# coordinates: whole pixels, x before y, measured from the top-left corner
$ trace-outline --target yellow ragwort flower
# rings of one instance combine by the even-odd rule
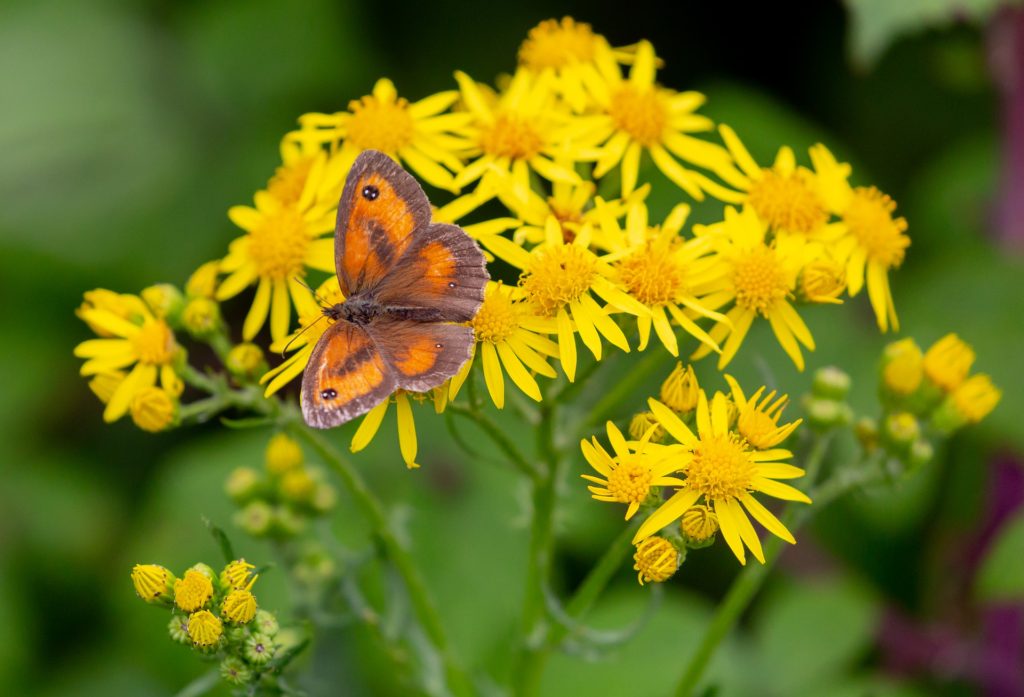
[[[907,222],[903,217],[892,217],[897,204],[891,198],[874,187],[851,187],[847,180],[850,170],[848,164],[838,162],[823,144],[812,146],[810,153],[819,186],[819,191],[832,212],[840,217],[839,230],[842,234],[835,243],[835,256],[845,262],[848,292],[852,296],[857,295],[865,284],[879,328],[883,331],[899,328],[888,276],[889,271],[901,265],[911,241],[906,234]]]
[[[610,53],[613,60],[626,64],[632,61],[634,55],[627,49],[612,49],[603,35],[594,33],[589,24],[576,21],[568,15],[560,20],[552,19],[544,20],[530,30],[518,51],[518,65],[538,75],[548,73],[552,75],[553,89],[576,113],[581,113],[595,103],[586,85],[600,79],[597,69],[597,57],[599,53]]]
[[[222,603],[221,612],[224,618],[228,621],[235,624],[244,624],[250,622],[255,615],[257,608],[256,598],[248,589],[236,589],[229,592]]]
[[[725,395],[717,392],[710,405],[702,392],[696,412],[697,435],[669,407],[651,398],[648,405],[670,436],[683,446],[687,454],[677,457],[678,468],[686,477],[674,495],[644,521],[634,537],[634,544],[649,537],[679,518],[695,504],[702,503],[714,509],[724,540],[742,565],[746,562],[745,547],[764,564],[761,542],[747,515],[753,517],[770,532],[790,543],[795,543],[793,536],[779,520],[752,495],[758,492],[781,499],[810,503],[810,499],[800,491],[776,480],[803,476],[804,470],[780,461],[793,457],[789,451],[780,449],[761,451],[752,449],[744,437],[731,429],[729,409]]]
[[[693,411],[698,404],[700,389],[697,377],[692,366],[687,364],[685,370],[681,362],[677,362],[673,370],[661,385],[659,395],[660,401],[678,413],[683,414]]]
[[[701,544],[707,541],[718,531],[719,527],[717,516],[708,505],[695,505],[687,509],[682,515],[680,521],[681,532],[688,542],[696,544]]]
[[[955,389],[966,379],[975,360],[975,351],[954,333],[946,335],[930,347],[924,355],[923,362],[924,371],[929,380],[944,391],[949,392]]]
[[[663,582],[671,578],[678,569],[681,555],[674,545],[669,540],[654,535],[636,544],[636,551],[634,555],[634,568],[638,573],[638,581],[642,586],[646,582]]]
[[[954,389],[950,396],[951,401],[960,417],[967,423],[978,423],[994,410],[1001,399],[1002,392],[992,382],[990,377],[985,374],[977,374],[968,378]]]
[[[470,359],[450,382],[449,399],[454,399],[478,355],[481,361],[486,386],[495,406],[501,409],[505,402],[505,373],[524,394],[539,402],[542,396],[534,374],[554,379],[557,375],[546,359],[558,355],[558,346],[545,335],[553,329],[551,321],[537,316],[523,299],[519,288],[505,286],[500,283],[490,282],[486,287],[484,301],[471,323],[476,342]]]
[[[127,413],[137,395],[158,383],[173,397],[180,395],[184,387],[174,368],[174,363],[179,356],[180,349],[170,328],[165,321],[154,316],[139,297],[110,294],[86,293],[86,301],[76,314],[105,338],[87,340],[75,346],[74,355],[87,359],[79,372],[84,376],[114,374],[133,365],[131,370],[109,396],[103,416],[105,421],[112,422]],[[117,298],[114,302],[90,303],[90,297]]]
[[[739,181],[729,181],[743,194],[728,202],[748,204],[766,224],[775,232],[795,234],[816,238],[831,231],[833,239],[839,231],[827,230],[830,218],[830,214],[826,201],[819,191],[819,184],[811,170],[797,165],[793,149],[787,146],[781,146],[771,167],[759,167],[731,127],[721,123],[718,128],[723,141],[742,172],[743,178]]]
[[[633,517],[654,487],[683,485],[683,481],[668,475],[678,469],[678,459],[671,457],[675,451],[655,448],[649,443],[657,427],[652,425],[641,439],[631,447],[617,427],[610,421],[605,425],[614,456],[610,455],[593,436],[592,441],[581,440],[581,448],[586,460],[603,478],[585,474],[580,476],[598,486],[588,485],[588,489],[596,500],[628,504],[625,516],[627,520]]]
[[[253,564],[246,562],[244,558],[240,558],[231,562],[225,566],[220,575],[220,579],[223,586],[232,589],[250,589],[259,576],[252,574],[256,567]]]
[[[211,578],[201,571],[194,569],[190,569],[185,572],[184,577],[174,582],[174,595],[176,605],[185,612],[193,612],[202,608],[208,603],[214,593]]]
[[[463,104],[473,120],[471,135],[475,146],[472,152],[472,160],[455,178],[455,185],[461,188],[480,180],[475,190],[441,208],[436,216],[443,221],[456,220],[489,200],[508,187],[507,180],[523,197],[530,188],[530,170],[550,181],[579,182],[580,178],[574,170],[560,163],[566,158],[571,162],[580,161],[581,150],[572,137],[576,123],[569,114],[557,108],[551,77],[547,73],[538,77],[521,68],[512,78],[507,88],[494,100],[487,90],[463,72],[456,72]]]
[[[281,475],[288,471],[300,466],[304,460],[303,452],[300,444],[285,433],[277,433],[269,440],[265,453],[265,463],[267,471],[275,475]]]
[[[223,626],[221,620],[208,610],[201,610],[190,614],[188,621],[188,635],[196,646],[203,647],[209,647],[218,643],[223,635]]]
[[[601,217],[602,228],[611,253],[603,258],[612,264],[623,287],[628,294],[647,309],[648,313],[636,315],[639,337],[638,350],[644,350],[648,344],[652,327],[664,347],[675,357],[679,352],[678,341],[672,323],[676,323],[695,339],[716,351],[720,351],[718,343],[690,317],[703,317],[728,324],[727,318],[703,304],[703,297],[720,285],[728,269],[714,252],[708,238],[682,239],[680,232],[689,214],[689,207],[684,204],[677,205],[660,226],[648,226],[648,207],[641,201],[633,201],[627,210],[625,231],[610,217]]]
[[[271,337],[276,342],[288,334],[292,304],[300,316],[319,311],[315,301],[303,282],[308,268],[331,273],[335,271],[333,238],[323,236],[334,231],[337,205],[345,170],[337,156],[329,157],[321,151],[315,155],[298,200],[282,201],[268,191],[258,191],[254,198],[255,207],[233,206],[227,215],[247,233],[231,242],[228,255],[221,261],[221,272],[228,274],[217,289],[216,299],[222,301],[235,296],[251,285],[256,283],[256,294],[242,327],[242,336],[247,341],[256,336],[269,317]]]
[[[767,239],[767,227],[750,206],[739,212],[727,206],[723,222],[698,230],[698,236],[708,236],[728,271],[703,300],[704,306],[714,310],[731,303],[732,307],[725,315],[729,322],[718,322],[709,333],[716,343],[725,340],[717,367],[722,370],[734,357],[755,319],[759,317],[767,319],[780,344],[800,371],[805,367],[799,343],[814,351],[815,344],[811,333],[791,303],[800,269],[804,267],[812,248],[801,235],[777,235],[770,243]],[[694,360],[707,355],[713,349],[706,342],[693,354]]]
[[[131,579],[136,592],[140,598],[149,603],[155,602],[162,599],[169,599],[172,586],[176,579],[170,571],[163,566],[151,564],[136,564],[131,571]]]
[[[898,396],[907,396],[917,391],[922,381],[924,374],[924,358],[921,350],[912,338],[907,338],[893,343],[886,347],[883,358],[882,383],[886,390]]]
[[[779,427],[778,421],[788,401],[788,396],[782,395],[776,399],[777,392],[773,390],[766,395],[764,386],[760,387],[749,399],[745,397],[742,389],[736,380],[726,373],[725,378],[731,389],[732,400],[737,412],[735,423],[736,430],[750,445],[759,450],[767,450],[781,443],[803,422],[802,418]]]
[[[541,318],[553,321],[558,340],[559,358],[564,372],[570,381],[574,380],[577,360],[575,337],[576,332],[597,361],[602,357],[602,336],[615,346],[626,352],[630,350],[626,336],[609,314],[609,309],[598,304],[591,293],[598,295],[610,308],[638,315],[649,314],[649,310],[622,290],[613,280],[615,273],[611,266],[599,259],[589,248],[591,226],[585,225],[571,243],[565,242],[558,222],[549,218],[545,231],[545,242],[530,251],[511,245],[506,260],[522,271],[519,284],[524,297]]]
[[[138,428],[145,431],[155,433],[165,430],[174,424],[177,417],[178,404],[177,398],[164,389],[156,386],[149,386],[136,393],[132,399],[129,409],[133,421]]]
[[[399,96],[391,80],[383,78],[377,81],[370,94],[349,103],[347,111],[332,114],[308,113],[299,118],[300,130],[289,134],[289,139],[307,143],[325,144],[331,147],[346,171],[361,152],[369,149],[381,151],[403,164],[421,179],[434,186],[455,193],[459,191],[452,174],[463,170],[463,160],[473,146],[469,125],[473,118],[469,113],[448,111],[458,101],[460,93],[455,90],[443,91],[412,103]]]
[[[596,162],[594,177],[601,178],[621,162],[622,195],[627,197],[637,186],[641,154],[646,150],[662,173],[696,200],[702,200],[705,192],[727,201],[735,195],[702,174],[683,166],[680,161],[705,168],[730,179],[739,179],[728,152],[719,145],[698,139],[688,134],[713,129],[713,121],[694,112],[706,101],[704,95],[691,91],[678,93],[655,84],[656,58],[652,44],[645,41],[639,43],[628,79],[624,79],[619,66],[609,52],[599,52],[596,58],[600,78],[588,80],[588,86],[599,106],[598,114],[582,116],[577,129],[592,146],[589,151]]]

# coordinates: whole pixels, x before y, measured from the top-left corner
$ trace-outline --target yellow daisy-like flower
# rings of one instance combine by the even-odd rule
[[[884,332],[891,327],[895,332],[899,327],[888,276],[889,271],[901,265],[912,240],[906,235],[907,223],[904,218],[892,216],[897,205],[891,198],[874,187],[851,187],[848,182],[849,165],[839,163],[823,144],[812,146],[810,151],[812,162],[820,184],[819,189],[831,210],[839,216],[841,229],[845,234],[836,242],[836,255],[845,261],[848,292],[852,296],[857,295],[866,283],[869,299],[879,327]]]
[[[188,619],[187,631],[194,644],[201,647],[209,647],[219,642],[223,634],[223,626],[221,620],[208,610],[201,610],[191,614]]]
[[[596,500],[628,504],[625,516],[626,521],[632,518],[655,487],[684,485],[683,480],[668,475],[679,469],[678,457],[671,457],[679,451],[656,448],[649,442],[656,429],[652,426],[632,448],[617,427],[610,420],[606,426],[609,441],[614,453],[614,457],[603,448],[595,436],[590,441],[582,440],[580,445],[586,461],[604,478],[585,474],[580,476],[598,486],[589,485],[588,489]]]
[[[719,145],[698,139],[687,134],[713,129],[713,121],[694,112],[706,101],[702,94],[690,91],[678,93],[655,84],[656,58],[651,43],[644,41],[638,45],[635,61],[626,80],[611,54],[600,51],[596,57],[600,78],[588,80],[588,86],[599,106],[600,114],[581,117],[579,129],[594,146],[591,150],[596,163],[593,177],[600,178],[621,162],[622,195],[627,196],[637,185],[641,154],[646,150],[658,168],[671,180],[695,199],[702,200],[705,192],[728,201],[735,195],[702,174],[682,166],[681,161],[705,168],[729,179],[739,178],[728,152]]]
[[[913,394],[919,388],[924,376],[924,363],[922,351],[911,337],[889,344],[884,351],[882,373],[882,383],[885,389],[897,396],[903,397]]]
[[[182,393],[184,386],[174,369],[174,364],[180,355],[180,348],[171,329],[164,320],[155,318],[141,298],[110,293],[98,295],[93,291],[77,311],[78,316],[104,338],[87,340],[77,345],[74,351],[75,355],[86,360],[79,372],[84,376],[115,375],[133,365],[131,370],[114,388],[106,402],[103,418],[107,422],[113,422],[128,413],[136,397],[159,383],[168,396],[175,398]],[[106,298],[97,304],[89,301],[90,296]]]
[[[697,235],[710,235],[712,243],[727,269],[720,286],[703,299],[704,306],[714,309],[733,302],[732,308],[725,315],[729,322],[718,322],[709,333],[714,342],[725,341],[718,363],[720,371],[732,360],[755,319],[761,317],[768,320],[779,343],[801,371],[805,366],[799,343],[814,351],[815,344],[811,333],[790,302],[794,294],[798,275],[813,250],[800,235],[779,235],[771,242],[766,241],[767,227],[750,206],[739,213],[727,206],[724,222],[706,228]],[[712,349],[705,342],[694,355],[695,360],[707,355]]]
[[[252,573],[255,569],[255,566],[244,559],[237,559],[227,564],[220,574],[220,580],[222,585],[228,588],[235,589],[250,589],[259,576]]]
[[[211,579],[205,574],[195,569],[188,569],[182,578],[174,582],[174,593],[175,603],[178,607],[186,612],[191,612],[202,609],[213,596],[213,587]]]
[[[594,104],[586,85],[599,77],[596,73],[596,58],[599,53],[610,53],[613,60],[626,64],[632,62],[634,53],[626,48],[612,49],[603,35],[594,33],[589,24],[575,21],[572,17],[563,17],[560,21],[553,19],[544,20],[531,29],[519,49],[518,56],[519,66],[536,74],[551,73],[554,90],[576,113],[581,113]]]
[[[605,259],[611,261],[625,290],[650,312],[637,317],[639,336],[638,350],[644,350],[648,343],[652,327],[665,348],[674,356],[678,356],[678,341],[671,321],[678,324],[689,334],[715,351],[720,351],[718,344],[690,316],[701,316],[728,324],[726,317],[703,304],[702,297],[714,289],[728,269],[715,254],[710,241],[704,237],[684,241],[679,234],[689,213],[689,206],[682,203],[673,209],[662,225],[653,227],[648,226],[648,209],[642,201],[635,201],[628,207],[624,232],[612,216],[602,216],[601,221],[603,231],[612,251]]]
[[[254,198],[255,207],[235,206],[228,211],[229,218],[247,233],[231,242],[228,255],[221,261],[221,271],[228,274],[217,289],[216,299],[222,301],[235,296],[255,282],[257,286],[254,299],[243,325],[242,336],[248,342],[258,333],[269,317],[271,336],[275,342],[288,334],[292,303],[300,316],[316,310],[316,302],[302,282],[308,268],[328,272],[335,271],[333,238],[323,236],[333,231],[342,181],[346,171],[340,167],[340,159],[319,152],[309,167],[301,194],[296,201],[283,201],[268,191],[257,192]]]
[[[950,395],[951,402],[962,419],[968,423],[977,423],[984,419],[997,405],[1001,399],[1002,392],[992,382],[990,377],[985,374],[977,374],[970,377],[956,387]]]
[[[456,187],[464,187],[479,180],[476,190],[440,208],[437,219],[455,220],[497,195],[509,178],[522,199],[530,188],[530,170],[550,181],[579,182],[580,178],[572,168],[560,163],[565,160],[579,161],[582,150],[572,141],[576,122],[566,113],[558,109],[549,74],[537,77],[525,70],[518,70],[507,87],[495,101],[485,89],[462,71],[456,73],[463,104],[472,118],[473,160],[455,178]]]
[[[760,167],[749,153],[736,134],[728,125],[719,124],[719,131],[726,146],[744,175],[741,180],[728,182],[744,193],[729,202],[748,204],[773,231],[815,237],[825,234],[831,214],[826,201],[819,191],[820,186],[813,172],[806,168],[797,166],[793,150],[787,146],[780,147],[772,167]],[[833,238],[837,231],[831,230]]]
[[[236,589],[229,592],[223,600],[221,611],[226,620],[235,624],[245,624],[251,621],[255,615],[257,607],[255,596],[248,589]]]
[[[419,468],[416,458],[418,451],[418,442],[413,414],[412,401],[422,402],[429,398],[432,400],[436,413],[442,413],[447,403],[449,385],[446,383],[428,393],[416,393],[403,390],[396,391],[391,397],[372,409],[364,416],[351,441],[350,450],[355,453],[367,447],[377,433],[392,402],[396,407],[399,448],[404,462],[409,469]]]
[[[269,397],[303,373],[317,342],[333,321],[323,313],[321,307],[315,303],[300,309],[298,324],[300,328],[288,336],[274,342],[270,347],[271,351],[283,353],[288,350],[295,350],[292,354],[280,364],[263,375],[259,384],[267,384],[264,395]],[[332,276],[318,287],[316,295],[326,308],[344,301],[336,275]]]
[[[713,508],[724,540],[742,565],[746,562],[745,546],[761,563],[765,563],[761,543],[748,515],[756,520],[770,532],[790,543],[796,543],[788,529],[752,495],[758,492],[786,500],[810,503],[810,499],[800,491],[776,480],[803,477],[804,470],[781,461],[793,457],[789,450],[754,450],[743,436],[731,429],[726,396],[718,392],[710,404],[702,392],[696,412],[697,434],[693,433],[673,411],[653,398],[649,400],[650,408],[669,435],[684,447],[687,453],[681,468],[686,478],[674,495],[658,508],[639,528],[634,538],[634,544],[653,535],[667,525],[679,519],[695,504],[702,503]]]
[[[788,398],[785,394],[776,398],[776,390],[764,395],[765,387],[760,387],[749,399],[745,397],[741,387],[731,375],[726,374],[725,378],[731,389],[732,400],[737,410],[736,429],[750,445],[759,450],[766,450],[782,443],[802,422],[802,418],[779,427],[778,422],[782,411],[788,403]]]
[[[468,375],[476,358],[480,357],[486,386],[493,402],[499,409],[503,408],[505,400],[505,373],[522,392],[537,402],[543,398],[534,373],[555,379],[556,373],[546,358],[558,356],[558,345],[545,336],[553,328],[551,322],[537,316],[523,299],[519,289],[490,281],[486,287],[484,301],[471,323],[476,341],[470,359],[450,382],[449,399],[454,399]]]
[[[976,356],[973,348],[954,333],[949,333],[929,347],[923,358],[923,366],[924,372],[931,382],[943,390],[949,392],[955,389],[966,379],[975,360]]]
[[[163,566],[151,564],[136,564],[131,570],[131,578],[136,592],[140,598],[149,603],[170,598],[170,592],[176,579],[170,571]]]
[[[613,280],[615,273],[611,266],[600,260],[590,249],[590,225],[583,226],[571,243],[565,243],[560,225],[550,217],[545,227],[545,242],[529,252],[511,243],[503,252],[503,259],[521,270],[520,287],[525,298],[541,318],[553,320],[558,339],[559,357],[563,370],[570,381],[574,380],[577,361],[575,337],[576,332],[597,361],[602,357],[602,336],[615,346],[626,352],[630,350],[627,338],[605,308],[601,307],[590,293],[595,293],[614,309],[637,315],[649,314],[648,309],[621,289]]]
[[[459,98],[459,92],[454,90],[440,92],[413,103],[399,97],[391,80],[381,78],[374,86],[371,94],[350,102],[348,111],[333,114],[309,113],[299,118],[301,130],[288,134],[290,138],[300,141],[331,145],[346,171],[360,152],[370,149],[378,150],[401,162],[421,179],[436,187],[457,193],[458,189],[451,173],[461,171],[463,158],[472,147],[468,127],[473,117],[466,113],[450,113],[449,109]]]

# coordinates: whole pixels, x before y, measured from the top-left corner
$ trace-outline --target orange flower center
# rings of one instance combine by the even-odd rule
[[[528,160],[538,154],[543,147],[544,141],[534,123],[516,114],[506,113],[498,116],[493,124],[483,132],[481,139],[481,147],[484,152],[495,157],[504,157],[520,160]]]
[[[744,442],[736,434],[730,434],[723,436],[713,436],[701,439],[693,450],[693,457],[686,471],[687,487],[702,494],[709,501],[738,497],[750,490],[756,473],[756,467]]]
[[[264,216],[261,224],[253,228],[249,233],[249,255],[253,261],[260,277],[275,280],[285,280],[298,276],[304,276],[304,264],[311,239],[309,231],[301,213],[293,205],[288,205]]]
[[[786,297],[790,289],[786,273],[774,249],[761,245],[746,252],[734,264],[732,279],[736,292],[736,302],[740,307],[758,312],[765,317],[776,302]]]
[[[400,97],[395,101],[383,101],[372,95],[367,95],[358,100],[354,100],[348,105],[351,115],[347,127],[347,139],[361,150],[372,149],[394,154],[412,142],[415,134],[415,127],[413,119],[408,110],[408,101]]]
[[[823,201],[798,172],[784,176],[772,169],[766,167],[762,172],[762,177],[753,183],[748,196],[748,201],[759,217],[774,229],[809,235],[824,226],[828,219],[828,212]]]
[[[537,71],[548,67],[557,69],[570,65],[591,60],[594,55],[598,39],[594,34],[589,24],[575,22],[571,17],[565,17],[560,22],[553,19],[544,21],[531,30],[519,50],[519,64]]]
[[[668,108],[661,96],[655,88],[639,91],[629,83],[625,83],[612,94],[609,111],[612,121],[618,130],[625,132],[642,145],[649,146],[660,143],[664,131],[668,124]]]

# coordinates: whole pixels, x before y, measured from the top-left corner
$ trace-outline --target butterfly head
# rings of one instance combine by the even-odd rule
[[[349,297],[344,301],[323,309],[323,314],[333,321],[344,320],[359,325],[365,325],[380,315],[384,314],[384,309],[378,301],[368,296],[360,294],[356,294]]]

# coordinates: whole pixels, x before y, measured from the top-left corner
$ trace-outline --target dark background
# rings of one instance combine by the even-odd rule
[[[165,636],[165,616],[135,599],[127,574],[135,562],[159,562],[179,571],[197,561],[218,562],[217,549],[199,521],[202,514],[230,528],[231,508],[220,487],[233,466],[259,465],[266,433],[227,433],[217,425],[151,437],[124,422],[106,426],[70,352],[89,332],[72,314],[84,291],[99,286],[132,293],[155,281],[181,283],[198,264],[222,255],[237,232],[225,217],[228,206],[248,202],[279,162],[277,142],[303,112],[340,110],[387,75],[411,101],[452,86],[455,68],[487,81],[514,68],[517,45],[539,20],[571,14],[621,46],[647,37],[665,62],[661,83],[708,94],[707,115],[735,126],[761,164],[788,143],[806,163],[806,147],[820,140],[854,165],[855,184],[875,184],[898,200],[914,244],[892,285],[904,332],[926,345],[952,330],[977,347],[979,364],[1005,391],[1003,403],[983,425],[957,436],[927,469],[885,491],[859,496],[819,517],[712,668],[723,694],[1023,694],[1024,586],[1011,565],[987,562],[994,547],[1024,555],[1021,511],[1021,320],[1024,310],[1020,239],[996,211],[1024,192],[1005,189],[1013,125],[1000,118],[1013,94],[1000,94],[992,75],[992,54],[1024,71],[1011,29],[1023,36],[1021,16],[968,2],[956,12],[920,9],[911,3],[798,4],[652,3],[506,3],[157,2],[7,2],[0,11],[0,445],[0,682],[10,694],[69,695],[172,694],[207,668]],[[406,473],[388,427],[357,462],[383,496],[408,514],[417,552],[463,656],[475,664],[500,665],[510,637],[525,545],[523,492],[509,472],[468,461],[428,419],[421,428],[423,471]],[[555,695],[568,686],[596,694],[662,694],[675,679],[711,608],[737,569],[725,549],[694,553],[660,606],[631,643],[596,657],[585,651],[552,662],[544,692]],[[839,311],[809,313],[819,347],[808,366],[839,364],[855,377],[854,407],[872,410],[876,359],[888,337],[879,337],[863,297]],[[310,653],[311,694],[397,694],[384,661],[358,629],[325,634]],[[619,528],[618,512],[588,500],[583,486],[572,481],[560,517],[559,582],[570,589]],[[764,334],[755,332],[734,373],[752,380],[765,373],[757,345],[779,383],[796,396],[808,385]],[[647,600],[625,569],[594,620],[603,627],[622,627],[641,615]],[[269,573],[257,589],[262,605],[287,613],[284,581]],[[360,524],[342,496],[334,532],[358,545]],[[247,558],[269,557],[269,550],[232,532]],[[237,319],[247,299],[225,308]],[[623,417],[643,403],[641,388]]]

